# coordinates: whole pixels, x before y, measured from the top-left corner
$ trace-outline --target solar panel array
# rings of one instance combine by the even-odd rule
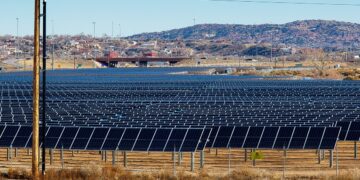
[[[170,151],[193,152],[199,150],[203,150],[210,134],[211,130],[206,128],[200,129],[191,128],[185,129],[179,129],[175,128],[169,129],[132,128],[115,128],[71,127],[50,127],[46,129],[46,140],[45,147],[52,149],[88,150],[112,150],[135,151],[154,151],[165,152]],[[26,148],[30,148],[32,144],[32,126],[0,126],[0,147]]]
[[[95,129],[138,129],[141,135],[142,131],[151,133],[155,129],[211,129],[211,134],[208,140],[207,147],[225,147],[281,149],[312,149],[333,147],[337,137],[341,126],[340,140],[359,140],[360,132],[360,126],[357,122],[360,118],[360,83],[355,81],[319,81],[265,80],[260,77],[251,76],[246,78],[234,76],[178,75],[168,73],[195,70],[186,68],[162,69],[148,69],[87,70],[77,71],[55,71],[49,73],[47,99],[47,122],[51,129],[61,127],[82,129],[80,135],[87,134],[84,138],[89,137]],[[31,76],[26,73],[9,73],[0,75],[0,125],[11,127],[27,127],[32,125],[32,91]],[[73,136],[73,143],[82,149],[85,144],[80,136],[77,141]],[[167,152],[171,147],[163,147]],[[119,148],[127,145],[120,143]],[[316,142],[311,140],[317,136]],[[218,130],[220,134],[214,134]]]
[[[134,151],[149,151],[170,152],[174,151],[187,152],[202,151],[205,147],[216,148],[236,148],[259,149],[334,149],[340,131],[340,127],[218,127],[198,129],[193,128],[183,129],[166,129],[162,128],[158,129],[144,128],[112,128],[70,127],[51,127],[46,129],[46,140],[45,147],[52,149],[89,150],[111,150]],[[32,126],[0,126],[0,147],[26,148],[30,148],[32,144]]]
[[[340,127],[221,127],[213,130],[217,134],[213,133],[210,137],[211,141],[215,134],[215,138],[206,146],[213,148],[219,148],[223,147],[232,148],[261,149],[332,149],[335,147],[336,141],[340,131]]]

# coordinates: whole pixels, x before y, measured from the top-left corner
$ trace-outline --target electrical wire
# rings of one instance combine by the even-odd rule
[[[280,1],[262,0],[211,0],[209,1],[226,2],[231,2],[248,3],[266,4],[284,4],[301,5],[313,5],[330,6],[350,6],[359,7],[360,5],[360,4],[350,3],[335,3],[317,2],[304,2],[296,1],[298,2],[284,1]]]

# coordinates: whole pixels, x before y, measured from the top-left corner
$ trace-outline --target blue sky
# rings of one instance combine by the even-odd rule
[[[325,6],[303,5],[281,4],[265,4],[230,2],[216,2],[208,0],[48,0],[48,22],[49,32],[51,32],[52,19],[54,22],[54,30],[56,34],[93,34],[93,27],[92,22],[96,21],[96,35],[101,37],[104,33],[111,35],[112,31],[112,21],[114,25],[114,35],[118,35],[120,31],[119,24],[121,24],[121,31],[123,36],[146,32],[150,32],[168,30],[176,28],[180,28],[193,25],[193,18],[196,18],[196,23],[247,24],[276,23],[284,23],[297,20],[312,19],[336,20],[360,23],[360,14],[359,7],[345,6]],[[9,34],[16,34],[16,18],[20,18],[19,25],[19,35],[25,35],[32,34],[33,30],[33,16],[34,0],[1,0],[0,5],[0,35]],[[286,1],[341,3],[358,3],[358,0],[288,0]]]

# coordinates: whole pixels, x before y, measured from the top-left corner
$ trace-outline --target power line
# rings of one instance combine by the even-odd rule
[[[335,3],[317,2],[304,2],[296,1],[298,2],[284,1],[280,1],[262,0],[211,0],[209,1],[227,2],[231,2],[248,3],[266,4],[284,4],[301,5],[313,5],[330,6],[350,6],[359,7],[360,5],[360,4],[350,3]]]

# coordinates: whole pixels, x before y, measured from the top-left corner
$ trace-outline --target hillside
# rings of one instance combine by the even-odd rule
[[[297,21],[285,24],[273,24],[251,25],[214,24],[204,24],[178,29],[160,32],[140,34],[128,37],[129,39],[138,40],[147,40],[151,39],[166,40],[174,40],[178,39],[189,40],[214,40],[216,41],[223,40],[235,42],[241,44],[263,43],[284,44],[291,46],[302,47],[308,47],[335,48],[339,49],[346,48],[359,48],[360,44],[360,24],[336,21],[314,20],[305,20],[303,21]]]

